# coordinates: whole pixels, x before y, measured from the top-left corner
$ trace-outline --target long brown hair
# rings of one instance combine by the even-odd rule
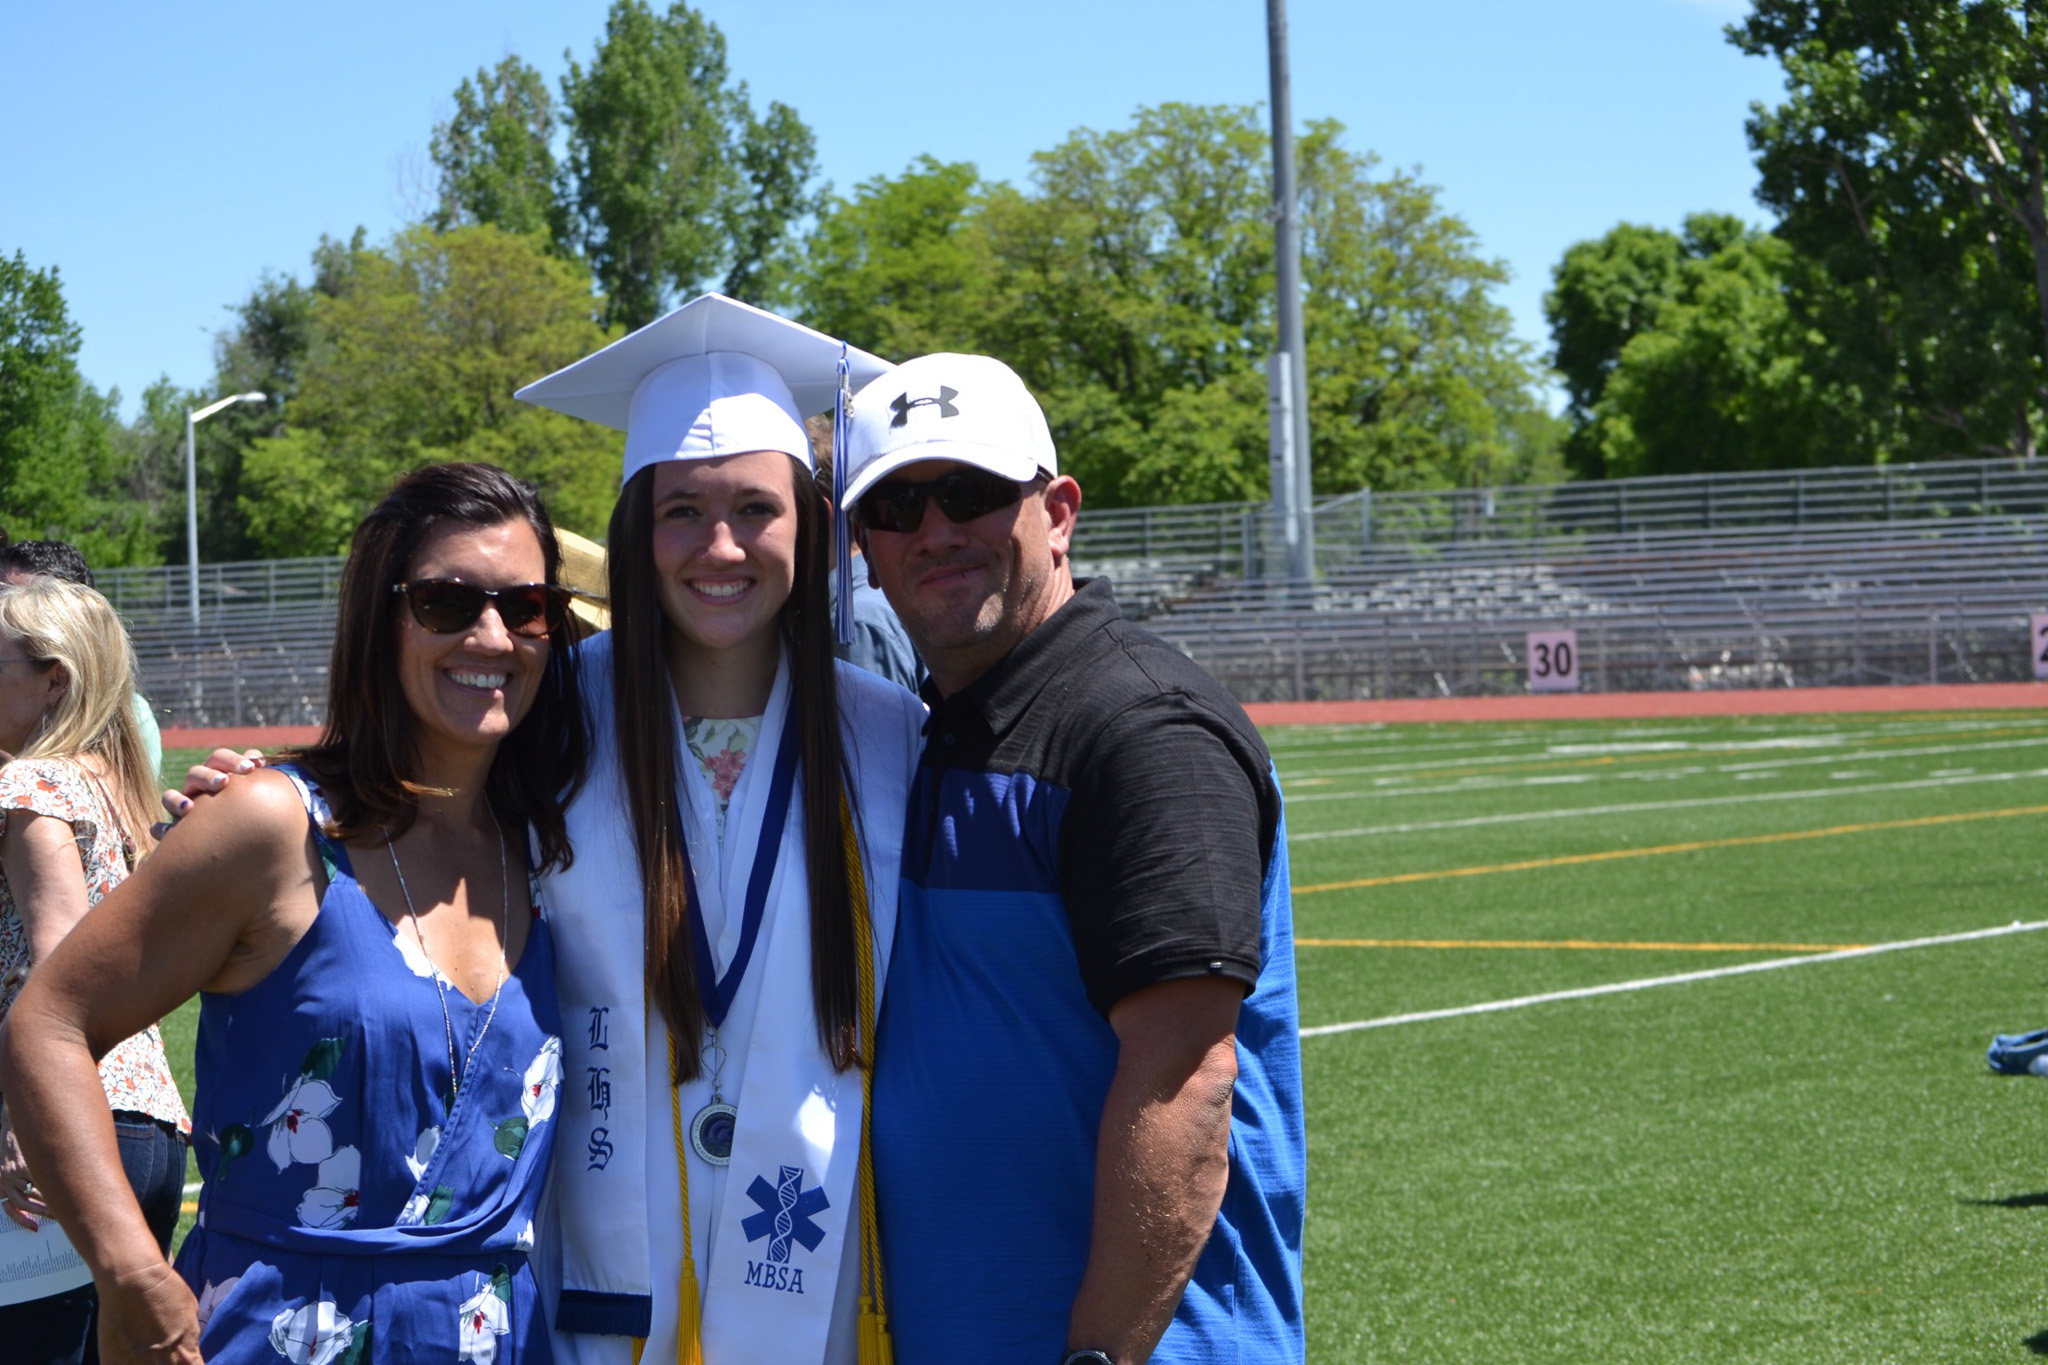
[[[535,489],[491,464],[457,462],[427,466],[403,476],[358,526],[341,576],[336,634],[330,668],[327,721],[317,744],[291,755],[319,779],[334,816],[336,837],[349,839],[381,827],[399,835],[414,822],[422,788],[414,779],[413,718],[397,672],[397,639],[403,602],[390,588],[403,580],[427,535],[446,522],[487,528],[518,520],[530,525],[541,545],[548,583],[559,581],[560,549],[547,511]],[[498,748],[486,779],[486,797],[496,815],[515,830],[530,826],[538,840],[541,868],[568,867],[572,858],[563,811],[584,777],[589,743],[565,615],[550,627],[548,661],[532,708]]]
[[[612,513],[608,535],[607,574],[611,615],[613,712],[621,772],[642,877],[647,991],[676,1039],[696,1040],[707,1022],[690,943],[688,885],[678,834],[675,709],[665,646],[667,625],[653,568],[653,469],[650,465],[628,480]],[[778,617],[778,637],[792,660],[791,704],[797,717],[810,914],[813,1003],[821,1042],[837,1070],[851,1066],[858,1056],[855,953],[869,948],[855,941],[848,878],[840,835],[840,802],[845,780],[827,573],[830,512],[810,472],[792,457],[797,523],[797,548],[793,588]],[[675,1048],[674,1080],[679,1084],[702,1074],[701,1050],[693,1043]]]

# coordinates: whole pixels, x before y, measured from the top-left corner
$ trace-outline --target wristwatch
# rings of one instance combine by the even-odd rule
[[[1066,1354],[1060,1365],[1116,1365],[1110,1354],[1098,1349],[1076,1349]]]

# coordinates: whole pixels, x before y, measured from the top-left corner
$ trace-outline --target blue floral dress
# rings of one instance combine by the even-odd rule
[[[177,1268],[199,1298],[202,1352],[209,1361],[350,1365],[371,1362],[550,1362],[549,1337],[527,1260],[550,1152],[561,1067],[552,939],[538,907],[520,960],[504,984],[494,1017],[442,978],[448,1016],[419,944],[371,903],[353,876],[347,851],[323,832],[327,805],[304,775],[281,767],[301,789],[329,883],[308,933],[265,980],[242,994],[203,996],[196,1053],[195,1152],[204,1181],[197,1224],[178,1254]],[[451,1100],[449,1028],[467,1077]]]

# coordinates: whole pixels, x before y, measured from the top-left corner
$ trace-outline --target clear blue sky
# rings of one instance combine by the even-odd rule
[[[586,62],[603,27],[606,0],[365,0],[347,5],[221,0],[201,7],[111,0],[0,0],[8,51],[0,73],[0,252],[60,270],[90,381],[122,390],[125,412],[159,374],[187,386],[210,382],[212,336],[265,270],[301,275],[321,233],[345,237],[360,223],[376,240],[419,213],[429,198],[428,138],[461,78],[513,51],[557,80],[569,49]],[[1296,118],[1335,117],[1353,145],[1422,174],[1516,277],[1501,296],[1529,341],[1545,341],[1540,300],[1563,248],[1626,220],[1674,227],[1686,212],[1708,208],[1759,218],[1742,124],[1750,101],[1778,98],[1776,66],[1739,55],[1720,34],[1747,6],[1731,0],[1289,0]],[[1078,127],[1121,127],[1136,107],[1168,101],[1259,103],[1266,93],[1265,0],[1037,0],[1030,4],[701,0],[758,103],[782,99],[815,130],[825,175],[842,191],[927,153],[1022,182],[1031,157]]]

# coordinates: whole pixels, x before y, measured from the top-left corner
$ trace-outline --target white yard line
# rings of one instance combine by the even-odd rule
[[[1400,763],[1371,763],[1349,767],[1280,767],[1280,789],[1285,790],[1289,782],[1326,782],[1332,778],[1366,778],[1377,775],[1380,780],[1398,780],[1407,772],[1443,773],[1459,767],[1480,767],[1502,763],[1541,763],[1547,759],[1586,759],[1590,757],[1628,757],[1642,753],[1693,753],[1702,759],[1801,748],[1811,756],[1798,759],[1759,759],[1759,763],[1827,763],[1863,750],[1859,747],[1893,739],[1881,731],[1838,731],[1829,735],[1801,735],[1779,739],[1746,739],[1665,745],[1568,745],[1557,743],[1511,755],[1495,753],[1464,757],[1423,757]],[[1914,739],[1939,739],[1944,731],[1961,735],[1986,726],[1920,726],[1913,726]],[[2015,743],[2048,743],[2048,739],[2026,739]],[[1894,749],[1893,754],[1905,758],[1910,749]],[[1811,753],[1822,748],[1828,753]]]
[[[1348,788],[1339,790],[1314,789],[1287,793],[1287,805],[1350,801],[1575,784],[1597,781],[1649,781],[1705,773],[1706,767],[1695,766],[1686,768],[1626,769],[1608,767],[1569,774],[1492,775],[1465,777],[1447,785],[1399,786],[1399,778],[1379,777],[1371,789]],[[1832,748],[1820,755],[1714,765],[1711,771],[1749,778],[1799,766],[1842,765],[1855,761],[1884,762],[1900,759],[1982,752],[2001,752],[2016,748],[2048,746],[2048,736],[1967,744],[1937,745],[1895,750]]]
[[[1737,772],[1819,764],[1836,764],[1851,761],[1886,761],[1896,758],[1935,756],[1956,753],[1993,751],[2048,745],[2048,737],[2014,738],[1966,744],[1937,745],[1892,750],[1870,749],[1849,749],[1815,756],[1717,765],[1717,772]]]
[[[1639,991],[1654,988],[1914,949],[2005,936],[2048,928],[2048,921],[2019,922],[1987,929],[1878,944],[1823,953],[1758,961],[1727,967],[1571,989],[1438,1010],[1415,1012],[1366,1020],[1301,1028],[1299,1034],[1306,1038],[1518,1009],[1542,1004]]]
[[[2022,771],[1921,779],[1868,785],[1845,783],[1827,788],[1769,792],[1747,791],[1732,795],[1518,812],[1337,830],[1289,833],[1290,844],[1307,842],[1489,826],[1533,821],[1627,814],[1814,798],[1854,796],[1877,792],[1915,790],[2048,777],[2048,768]]]

